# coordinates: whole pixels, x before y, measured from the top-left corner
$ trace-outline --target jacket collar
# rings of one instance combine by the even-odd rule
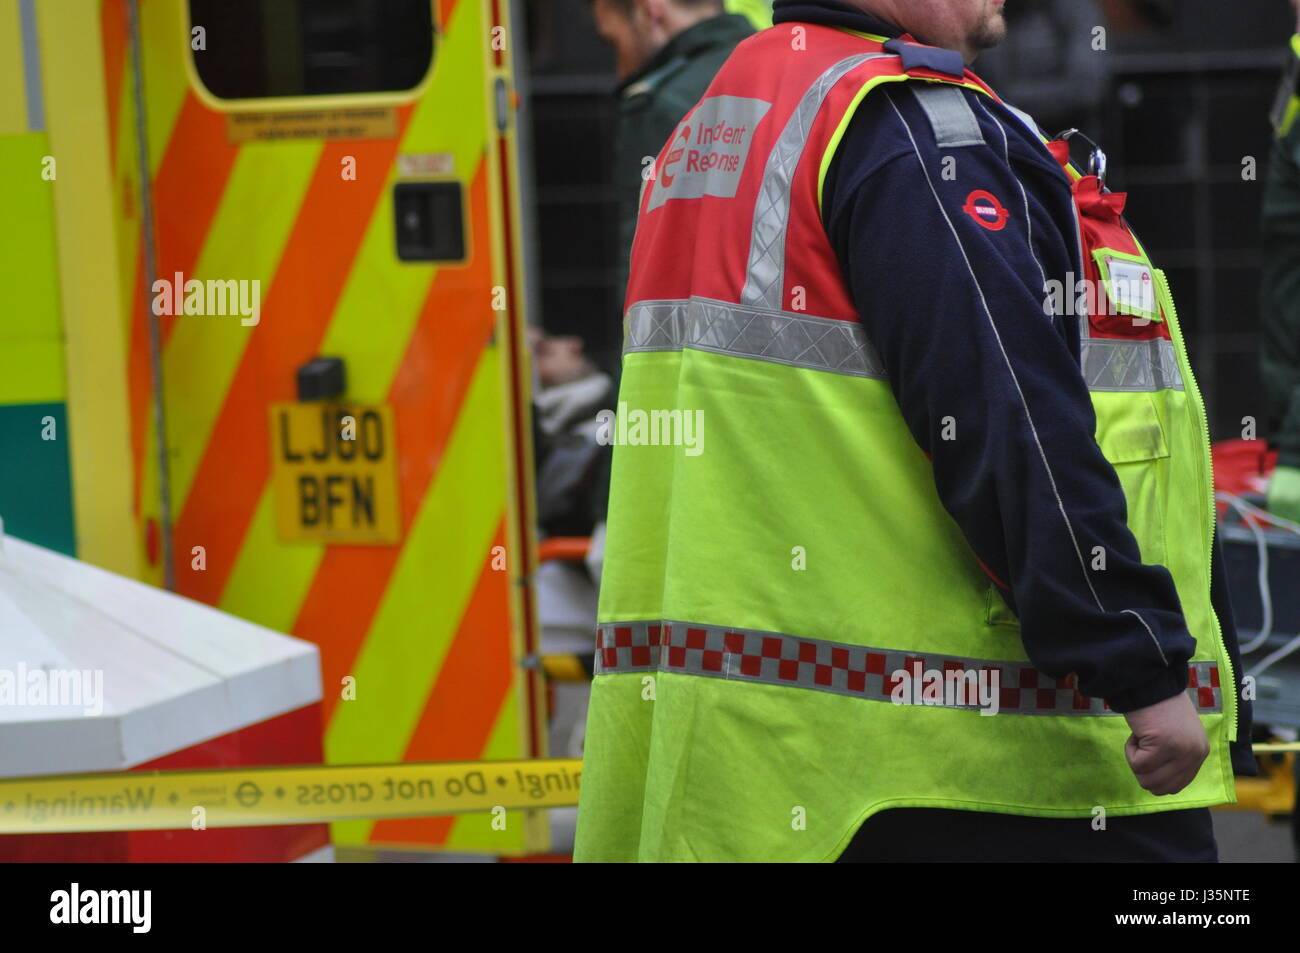
[[[773,23],[799,22],[836,27],[893,38],[904,36],[904,31],[896,26],[837,0],[775,0],[773,7]]]

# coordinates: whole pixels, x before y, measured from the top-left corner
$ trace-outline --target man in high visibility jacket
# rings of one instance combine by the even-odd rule
[[[773,27],[742,43],[661,151],[643,197],[626,303],[623,384],[605,436],[616,448],[575,859],[584,860],[1216,860],[1208,806],[1234,800],[1233,771],[1252,773],[1249,708],[1216,550],[1207,424],[1168,284],[1122,216],[1125,199],[1070,164],[1067,141],[1047,141],[1028,117],[1004,103],[964,65],[1004,34],[1000,0],[777,0]]]

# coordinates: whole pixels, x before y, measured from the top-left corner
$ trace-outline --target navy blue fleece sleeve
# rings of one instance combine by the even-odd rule
[[[1049,154],[1013,114],[977,93],[965,93],[979,121],[986,144],[942,150],[920,105],[905,84],[869,95],[853,118],[828,173],[823,195],[824,221],[849,283],[867,335],[881,356],[900,408],[917,443],[932,458],[939,497],[1019,619],[1025,650],[1037,668],[1054,677],[1077,673],[1081,690],[1123,712],[1151,705],[1183,691],[1194,642],[1186,629],[1173,581],[1165,567],[1143,565],[1137,543],[1126,524],[1126,502],[1116,473],[1095,442],[1095,415],[1079,366],[1079,337],[1075,317],[1044,313],[1045,280],[1071,281],[1080,270],[1069,184]],[[1095,546],[1105,553],[1105,569],[1093,569]]]

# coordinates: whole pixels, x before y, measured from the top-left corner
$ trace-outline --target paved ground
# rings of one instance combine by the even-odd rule
[[[1213,811],[1221,862],[1254,863],[1294,863],[1296,859],[1291,837],[1291,829],[1288,821],[1272,822],[1256,812]]]

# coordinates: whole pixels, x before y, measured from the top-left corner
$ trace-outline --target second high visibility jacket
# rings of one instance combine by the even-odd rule
[[[898,410],[906,369],[869,339],[821,218],[820,195],[835,146],[863,101],[896,84],[914,89],[928,122],[922,133],[954,151],[974,145],[978,123],[962,88],[995,98],[938,52],[810,25],[778,27],[744,43],[662,153],[644,197],[628,298],[625,362],[578,844],[578,859],[832,859],[866,816],[887,807],[930,806],[1060,817],[1135,814],[1232,800],[1228,743],[1236,726],[1235,676],[1210,599],[1211,504],[1206,426],[1167,287],[1119,216],[1123,201],[1076,174],[1080,273],[1104,283],[1115,307],[1076,323],[1074,386],[1092,390],[1097,436],[1062,468],[1054,425],[1024,403],[1002,437],[1031,443],[1022,460],[1055,471],[1067,497],[1071,466],[1105,469],[1129,502],[1125,538],[1097,540],[1088,514],[1059,509],[1060,536],[1069,540],[1075,584],[1092,592],[1104,625],[1086,633],[1062,617],[1057,640],[1132,641],[1139,670],[1127,690],[1165,678],[1169,695],[1188,685],[1214,749],[1196,781],[1177,797],[1154,799],[1138,787],[1122,754],[1128,726],[1096,688],[1125,680],[1047,652],[1037,659],[1008,601],[1032,566],[1013,565],[1005,583],[992,577],[938,497],[928,453],[993,453],[1002,447],[962,445],[964,407],[933,408],[933,432],[922,432]],[[936,276],[956,294],[984,297],[953,218],[982,234],[1027,228],[1021,196],[973,187],[932,240],[950,251]],[[1023,312],[1044,321],[1040,285]],[[1012,597],[1021,613],[1043,625],[1042,609]],[[882,254],[924,255],[929,248],[893,249],[881,233]],[[1021,501],[992,498],[1012,520]],[[926,320],[901,309],[894,321]]]

